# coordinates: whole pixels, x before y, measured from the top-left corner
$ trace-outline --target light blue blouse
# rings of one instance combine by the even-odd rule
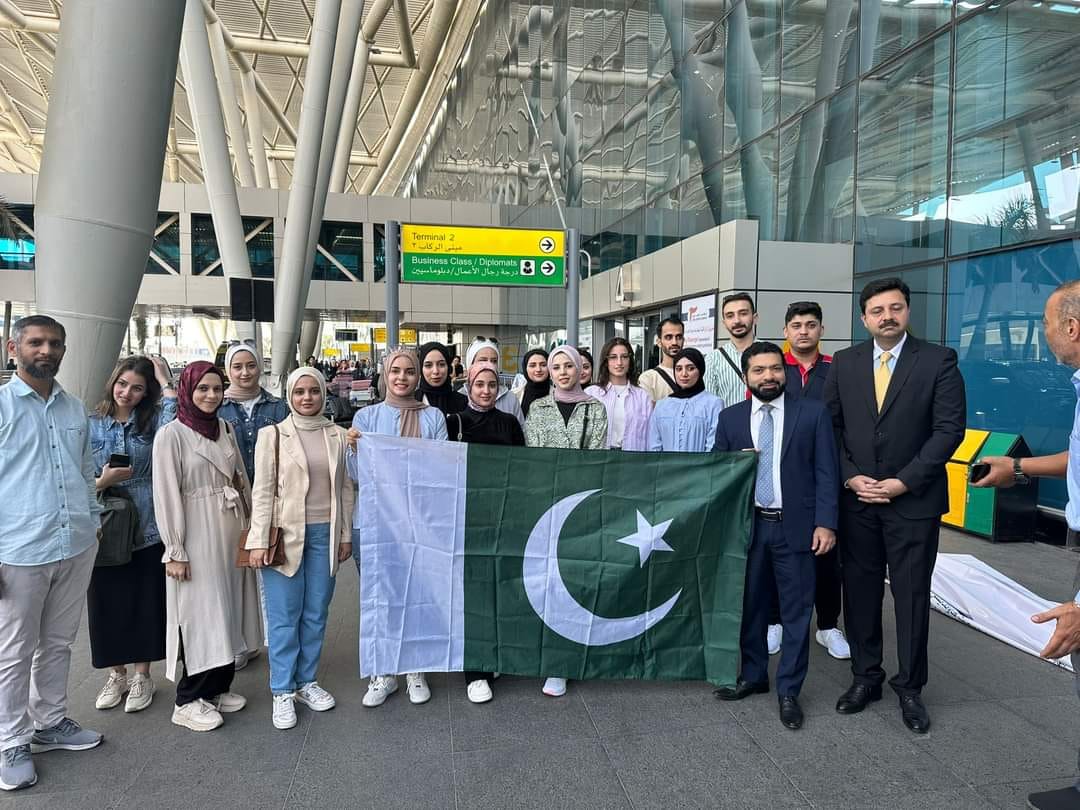
[[[352,426],[362,433],[373,433],[383,435],[400,436],[400,410],[384,402],[362,408],[354,415]],[[420,411],[420,420],[421,438],[435,440],[447,440],[448,436],[445,417],[439,409],[430,406]]]
[[[721,398],[707,392],[702,392],[690,398],[684,399],[668,397],[656,403],[649,425],[649,451],[710,452],[714,447],[719,415],[725,404]]]

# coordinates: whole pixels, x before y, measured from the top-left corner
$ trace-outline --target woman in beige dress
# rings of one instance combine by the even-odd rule
[[[178,382],[178,419],[159,430],[155,441],[153,467],[155,513],[164,547],[167,581],[166,676],[178,684],[172,722],[195,731],[209,731],[223,725],[222,714],[242,710],[247,700],[229,691],[235,673],[234,658],[244,645],[244,638],[261,638],[257,589],[252,570],[235,568],[237,541],[247,522],[245,503],[249,502],[250,490],[243,462],[232,430],[217,415],[226,383],[220,371],[207,361],[188,364]]]

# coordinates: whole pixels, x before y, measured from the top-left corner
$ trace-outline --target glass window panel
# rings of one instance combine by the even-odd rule
[[[1077,196],[1080,185],[1080,150],[1076,136],[1080,130],[1080,108],[1068,101],[1075,94],[1076,78],[1080,65],[1080,19],[1075,5],[1017,2],[980,13],[958,24],[952,181],[948,210],[951,253],[964,253],[1039,239],[1076,229]]]
[[[856,270],[865,271],[941,258],[944,253],[944,217],[947,165],[948,105],[950,35],[946,33],[860,82],[859,110],[856,248]]]
[[[777,219],[777,237],[784,240],[811,242],[849,242],[852,238],[852,201],[853,189],[855,88],[853,84],[845,90],[812,108],[780,133],[779,189]]]
[[[245,234],[249,263],[253,277],[260,278],[273,278],[274,263],[273,256],[273,220],[261,217],[242,217],[242,224]],[[191,214],[192,232],[192,271],[194,275],[204,275],[210,277],[224,277],[224,270],[219,262],[213,270],[206,272],[207,268],[219,261],[220,256],[211,214]]]
[[[723,165],[723,204],[722,221],[750,218],[759,222],[759,239],[770,240],[775,238],[776,189],[777,179],[777,135],[773,133],[761,138],[745,147],[738,153],[725,161]]]
[[[1057,362],[1047,346],[1042,328],[1042,314],[1048,296],[1062,281],[1080,278],[1080,241],[1068,240],[958,260],[949,263],[946,344],[957,350],[967,392],[968,424],[971,428],[1020,432],[1036,455],[1055,453],[1067,445],[1076,399],[1070,379],[1073,371]],[[1040,482],[1040,503],[1063,509],[1067,497],[1064,482],[1044,479]],[[1039,407],[1032,407],[1032,395],[1037,392]]]
[[[724,119],[724,152],[728,154],[776,125],[779,112],[780,28],[781,5],[777,2],[753,3],[739,2],[726,19],[727,47],[724,56],[726,105],[730,114]]]
[[[179,215],[171,212],[158,212],[156,234],[151,250],[152,255],[148,258],[144,274],[161,275],[180,274],[180,238]]]
[[[783,0],[781,104],[780,121],[785,120],[829,95],[840,86],[855,78],[858,7],[858,0],[831,0],[827,3],[810,3],[803,0]]]
[[[869,334],[862,323],[858,297],[865,286],[872,281],[898,276],[909,286],[911,293],[909,332],[919,338],[933,342],[941,342],[943,338],[944,286],[944,273],[942,265],[935,264],[923,267],[908,269],[901,272],[886,271],[856,275],[853,286],[854,307],[852,341],[856,342],[867,339]]]
[[[320,251],[316,252],[312,278],[316,280],[339,281],[363,281],[363,235],[361,223],[323,221],[317,244],[333,257],[333,261]]]
[[[952,0],[921,0],[917,2],[901,2],[897,0],[862,0],[860,10],[860,61],[863,74],[892,58],[950,21],[952,13]]]
[[[0,234],[0,270],[34,270],[36,250],[36,239],[31,233],[34,229],[33,207],[25,205],[9,205],[11,217],[10,228],[8,232]]]

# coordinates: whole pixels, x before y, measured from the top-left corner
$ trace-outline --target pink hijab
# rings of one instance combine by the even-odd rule
[[[582,358],[574,347],[567,345],[563,345],[552,351],[548,359],[549,375],[552,381],[553,397],[556,402],[573,403],[591,402],[594,398],[585,393],[579,382],[575,382],[574,387],[568,390],[564,390],[557,385],[551,372],[551,365],[558,354],[563,354],[573,362],[579,378],[582,367]]]
[[[472,397],[472,387],[475,380],[482,372],[491,372],[497,384],[499,380],[498,375],[498,370],[495,364],[487,361],[478,361],[470,365],[467,374],[467,384],[466,391],[468,395],[468,404],[471,409],[480,412],[486,412],[491,410],[495,407],[494,402],[489,406],[485,407],[478,404]]]

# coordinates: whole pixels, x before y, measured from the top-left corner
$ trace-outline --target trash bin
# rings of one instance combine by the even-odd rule
[[[996,542],[1033,541],[1037,515],[1038,481],[1034,478],[1029,485],[1002,489],[972,487],[969,482],[970,468],[982,456],[1030,457],[1031,451],[1020,434],[969,429],[947,466],[950,510],[943,518],[944,524]]]

